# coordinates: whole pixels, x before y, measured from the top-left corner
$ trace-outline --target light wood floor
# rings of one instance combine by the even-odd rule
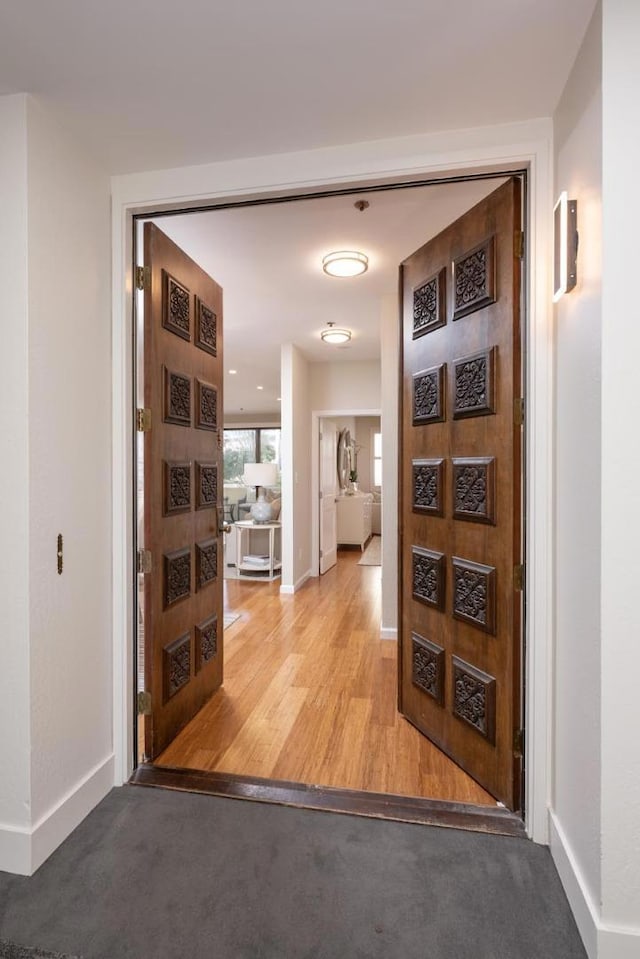
[[[240,613],[240,618],[224,632],[225,684],[157,760],[156,764],[411,796],[495,805],[496,801],[399,715],[396,706],[396,642],[379,639],[380,609],[380,567],[357,566],[360,552],[339,552],[339,565],[320,578],[311,580],[293,596],[280,596],[278,583],[225,581],[225,609]]]

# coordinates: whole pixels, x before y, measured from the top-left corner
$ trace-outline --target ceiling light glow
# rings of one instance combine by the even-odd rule
[[[335,251],[325,255],[322,260],[322,265],[324,272],[331,276],[342,277],[351,277],[362,274],[368,270],[368,257],[363,253],[356,251]]]
[[[323,341],[331,345],[339,345],[350,341],[352,335],[351,330],[336,328],[334,322],[328,322],[328,329],[322,331],[320,335]]]

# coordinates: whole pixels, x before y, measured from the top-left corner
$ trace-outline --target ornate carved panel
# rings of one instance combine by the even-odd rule
[[[412,508],[414,512],[425,513],[443,516],[444,498],[444,459],[417,459],[412,461]]]
[[[163,367],[164,379],[164,422],[185,426],[191,426],[191,378],[187,375],[182,374]]]
[[[200,429],[213,430],[217,430],[217,422],[218,404],[217,389],[213,386],[196,379],[196,427]]]
[[[412,593],[414,599],[441,610],[444,608],[445,594],[445,559],[444,554],[419,547],[412,546]]]
[[[168,700],[189,682],[191,671],[191,640],[189,631],[163,648],[163,673],[164,701]]]
[[[184,548],[167,553],[163,555],[164,575],[164,604],[165,608],[190,595],[191,591],[191,548]]]
[[[164,461],[164,480],[163,511],[165,516],[189,511],[191,507],[191,464],[187,462],[170,462]]]
[[[216,464],[212,463],[205,463],[196,461],[196,509],[214,508],[217,504],[218,492],[218,469]]]
[[[214,538],[196,544],[196,589],[199,590],[210,583],[216,580],[217,576],[218,548],[218,540]]]
[[[457,320],[496,301],[495,240],[493,236],[483,243],[455,259],[453,265],[453,275],[454,301],[453,320]]]
[[[494,677],[472,666],[456,656],[452,656],[453,714],[467,723],[491,743],[495,745],[496,683]]]
[[[468,560],[452,557],[453,573],[453,617],[463,620],[491,634],[496,633],[496,572],[494,567],[472,562]]]
[[[196,653],[195,651],[196,671],[198,671],[217,655],[218,645],[218,619],[217,615],[213,615],[195,627]]]
[[[418,286],[413,289],[413,340],[446,324],[446,306],[445,302],[446,290],[446,268],[443,267],[440,271]]]
[[[454,419],[466,417],[491,414],[495,412],[494,392],[495,388],[495,347],[464,357],[454,360],[454,408],[453,413]]]
[[[453,515],[455,519],[495,524],[495,457],[477,457],[475,458],[453,458]]]
[[[196,328],[195,345],[213,355],[217,355],[217,317],[214,311],[201,301],[197,296],[195,300],[196,306]]]
[[[438,704],[443,705],[444,701],[445,659],[445,652],[443,648],[414,632],[412,636],[412,682],[421,689],[435,699]]]
[[[444,394],[445,376],[445,363],[435,367],[421,371],[413,375],[413,425],[419,425],[431,422],[442,422],[445,418]]]
[[[191,322],[190,305],[191,299],[189,290],[163,270],[163,297],[162,324],[166,329],[187,340],[191,339]]]

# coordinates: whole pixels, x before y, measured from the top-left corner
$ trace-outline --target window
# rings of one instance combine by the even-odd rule
[[[245,463],[266,462],[276,462],[279,471],[281,466],[280,442],[281,432],[280,428],[253,428],[249,429],[224,429],[223,459],[224,463],[224,483],[228,485],[243,485],[242,479]]]
[[[373,486],[378,489],[380,489],[382,485],[382,436],[381,432],[375,432],[373,435]]]

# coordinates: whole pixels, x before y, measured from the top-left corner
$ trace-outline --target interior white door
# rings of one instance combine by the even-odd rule
[[[337,513],[336,508],[337,486],[337,440],[338,432],[335,424],[332,420],[322,419],[320,427],[320,551],[319,568],[322,575],[337,563]]]

